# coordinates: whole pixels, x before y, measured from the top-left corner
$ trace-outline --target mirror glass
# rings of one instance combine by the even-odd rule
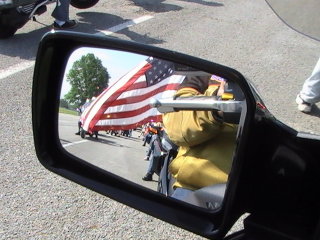
[[[122,51],[93,48],[78,48],[69,58],[61,88],[59,114],[59,135],[62,146],[70,153],[98,167],[145,187],[191,204],[213,210],[221,206],[234,154],[239,127],[246,111],[244,95],[238,85],[231,79],[225,79],[216,74],[208,73],[176,63],[157,58]],[[187,100],[187,102],[171,108],[168,112],[159,112],[156,106],[149,103],[156,99],[160,101],[165,98],[169,107],[178,101]],[[204,107],[202,103],[208,99],[216,104]]]

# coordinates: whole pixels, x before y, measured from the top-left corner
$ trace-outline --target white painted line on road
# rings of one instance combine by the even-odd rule
[[[10,76],[27,69],[33,66],[34,66],[35,61],[26,61],[24,62],[23,62],[13,66],[11,66],[8,68],[4,70],[0,70],[0,80],[4,79],[5,78]]]
[[[114,33],[124,29],[141,23],[151,19],[153,18],[153,16],[147,15],[146,15],[126,22],[112,27],[106,30],[102,30],[95,34],[96,35],[110,35]],[[0,70],[0,80],[25,70],[34,66],[35,62],[36,61],[27,61],[20,63],[10,67],[5,70]]]
[[[126,22],[115,26],[110,28],[106,30],[100,30],[100,32],[95,34],[96,35],[110,35],[121,30],[125,29],[148,20],[152,19],[153,17],[154,16],[146,15]]]
[[[88,140],[83,140],[79,141],[66,144],[61,145],[66,148],[67,147],[79,144],[86,142],[88,142]]]

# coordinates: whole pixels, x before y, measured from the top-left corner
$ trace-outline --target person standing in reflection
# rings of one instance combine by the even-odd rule
[[[185,192],[192,191],[211,185],[227,182],[228,176],[230,171],[235,148],[238,118],[232,123],[225,123],[222,112],[212,111],[180,111],[176,112],[165,113],[163,117],[163,123],[170,140],[180,147],[176,158],[170,163],[169,170],[175,180],[176,180],[173,186],[174,190],[172,197],[183,200],[181,196],[185,195]],[[179,88],[175,97],[208,96],[212,96],[216,98],[222,98],[226,84],[226,80],[220,77],[205,74],[201,76],[187,76]]]
[[[74,134],[76,135],[80,135],[81,130],[82,126],[81,117],[82,114],[85,110],[91,103],[91,102],[95,100],[95,97],[92,97],[91,101],[90,99],[86,99],[86,101],[83,105],[78,108],[80,110],[78,111],[80,118],[79,116],[78,125],[78,131]]]
[[[156,170],[158,164],[162,155],[161,138],[162,138],[163,130],[161,124],[162,123],[157,123],[154,127],[153,125],[154,132],[151,138],[149,146],[149,151],[148,149],[147,155],[145,159],[149,161],[149,163],[146,175],[142,178],[142,180],[147,181],[152,181],[153,179],[152,177]]]
[[[310,113],[312,110],[312,106],[316,103],[320,101],[320,58],[319,58],[317,63],[313,70],[312,74],[305,81],[303,85],[302,89],[296,98],[296,102],[298,105],[298,110],[305,113]]]
[[[154,123],[150,123],[147,128],[145,134],[144,138],[144,142],[142,146],[145,146],[146,144],[146,143],[150,144],[150,142],[152,138],[152,137],[157,131],[154,127]],[[146,158],[145,160],[147,160]]]

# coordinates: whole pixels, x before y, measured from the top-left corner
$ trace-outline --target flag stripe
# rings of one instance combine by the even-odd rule
[[[100,118],[101,116],[112,102],[116,100],[121,94],[123,92],[137,80],[141,75],[145,73],[145,71],[152,67],[151,66],[151,65],[147,63],[145,66],[140,69],[137,73],[133,75],[131,79],[121,87],[118,89],[117,89],[115,93],[110,96],[108,100],[103,103],[101,107],[97,112],[97,113],[92,119],[89,125],[89,128],[94,128],[95,125]]]
[[[145,61],[144,61],[137,67],[131,71],[126,75],[120,79],[111,87],[104,92],[106,94],[101,94],[101,98],[99,98],[99,101],[95,101],[95,104],[91,107],[90,111],[87,115],[83,128],[87,131],[93,128],[95,124],[99,119],[99,118],[105,111],[108,106],[106,102],[107,100],[109,105],[111,101],[116,99],[122,92],[123,91],[134,83],[142,74],[151,67],[150,64]]]
[[[145,81],[145,77],[142,76],[139,78],[143,80],[143,82],[140,81],[139,83],[138,80],[132,85],[128,87],[127,92],[133,90],[139,89],[143,89],[147,87],[147,85]]]
[[[143,101],[135,103],[129,104],[120,105],[116,106],[110,107],[105,111],[105,114],[110,113],[127,111],[139,108],[141,108],[146,105],[149,105],[150,103],[150,98]],[[152,98],[156,99],[163,98],[168,98],[173,96],[176,91],[177,90],[167,90],[169,91],[162,92],[152,97]]]
[[[176,89],[179,85],[180,84],[167,84],[169,85],[162,86],[154,90],[149,92],[146,94],[138,96],[133,95],[132,97],[128,97],[116,100],[111,104],[109,105],[112,106],[121,105],[131,103],[135,103],[140,102],[144,100],[148,99],[154,95],[165,91],[166,90],[172,90]]]
[[[111,86],[100,94],[91,104],[81,117],[83,118],[83,129],[90,132],[110,129],[119,130],[131,129],[151,121],[162,121],[162,115],[158,110],[150,105],[150,101],[152,98],[156,99],[173,97],[178,87],[186,76],[181,74],[173,75],[174,67],[173,63],[150,57],[144,61],[121,78]]]
[[[133,117],[149,110],[152,107],[149,105],[144,105],[146,106],[130,111],[117,112],[105,114],[100,118],[101,120],[108,119],[117,119],[124,118]]]
[[[143,120],[148,118],[152,120],[153,119],[158,117],[156,116],[163,116],[154,108],[152,108],[147,111],[142,113],[139,115],[132,117],[117,119],[109,119],[99,120],[96,125],[97,126],[105,126],[116,125],[120,125],[124,126],[124,127],[128,125],[140,123]]]
[[[100,108],[104,101],[110,97],[116,90],[130,80],[130,77],[137,73],[138,70],[142,68],[146,65],[149,64],[145,61],[144,61],[135,68],[130,71],[122,77],[111,86],[105,90],[98,97],[91,105],[89,110],[84,114],[83,121],[83,129],[87,131],[89,130],[89,125],[92,119],[96,113]]]
[[[102,126],[96,125],[94,131],[102,131],[107,129],[110,130],[126,130],[133,129],[147,123],[152,121],[156,122],[160,122],[162,121],[162,117],[161,115],[157,115],[159,116],[148,117],[144,119],[139,122],[126,125],[127,126],[119,125],[108,125],[108,128],[107,128],[104,126]]]
[[[175,83],[180,84],[181,82],[181,78],[183,78],[186,76],[178,75],[173,75],[156,84],[148,87],[139,87],[143,85],[137,84],[136,86],[136,83],[127,89],[127,91],[120,95],[119,98],[126,98],[129,96],[131,96],[142,95],[152,91],[162,86],[166,86],[166,85]]]

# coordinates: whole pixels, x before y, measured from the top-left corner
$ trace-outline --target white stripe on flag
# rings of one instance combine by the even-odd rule
[[[150,104],[151,99],[168,98],[173,96],[176,91],[177,90],[167,90],[169,91],[162,92],[157,94],[150,98],[144,100],[140,102],[129,104],[131,103],[116,106],[110,107],[105,111],[105,114],[112,113],[130,111],[136,109],[138,109]]]
[[[164,86],[168,84],[176,83],[180,83],[181,82],[181,78],[183,78],[186,76],[178,75],[173,75],[152,86],[141,89],[136,89],[127,91],[121,94],[118,99],[121,99],[126,98],[129,96],[137,96],[146,94],[160,87]],[[145,81],[145,76],[140,77],[142,78],[143,77]]]
[[[153,116],[160,115],[156,108],[153,108],[141,114],[134,117],[125,118],[117,119],[111,119],[99,120],[97,124],[95,125],[99,126],[118,125],[128,125],[137,123],[144,119],[148,118],[149,116]]]

